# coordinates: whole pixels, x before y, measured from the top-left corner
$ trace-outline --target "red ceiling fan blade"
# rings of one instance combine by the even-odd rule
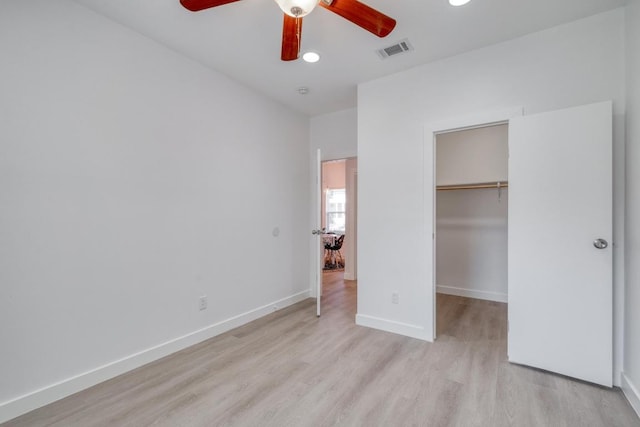
[[[372,33],[381,38],[387,36],[394,28],[396,24],[395,19],[391,18],[372,8],[356,0],[334,0],[329,2],[330,4],[325,3],[325,0],[320,0],[319,5],[337,14],[358,26]]]
[[[191,11],[198,11],[219,6],[229,3],[234,2],[240,0],[180,0],[180,3],[187,9]]]
[[[301,43],[302,21],[302,17],[296,18],[292,17],[284,13],[281,58],[284,61],[289,61],[298,59]]]

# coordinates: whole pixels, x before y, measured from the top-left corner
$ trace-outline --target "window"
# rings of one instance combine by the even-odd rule
[[[328,231],[335,232],[344,233],[345,229],[346,215],[345,216],[346,196],[346,189],[326,189],[326,227]]]

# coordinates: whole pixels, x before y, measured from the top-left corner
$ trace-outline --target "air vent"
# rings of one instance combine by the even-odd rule
[[[393,45],[380,49],[376,51],[382,60],[383,59],[410,51],[415,50],[408,40],[409,39],[404,39]]]

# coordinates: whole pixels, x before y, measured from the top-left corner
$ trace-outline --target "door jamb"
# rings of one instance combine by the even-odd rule
[[[435,141],[438,134],[508,123],[511,118],[524,115],[524,109],[521,107],[497,111],[488,111],[470,115],[455,117],[439,122],[429,123],[424,126],[424,166],[425,170],[424,177],[424,230],[432,230],[431,237],[425,232],[425,254],[431,253],[431,278],[426,277],[427,287],[431,286],[431,319],[427,319],[426,325],[430,322],[432,326],[431,337],[427,337],[427,341],[434,341],[436,337],[436,249],[435,241],[436,201],[436,173]]]

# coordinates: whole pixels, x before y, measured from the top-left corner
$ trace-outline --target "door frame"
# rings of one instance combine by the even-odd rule
[[[358,160],[357,154],[352,156],[333,158],[323,158],[321,148],[315,150],[312,162],[314,169],[311,173],[312,175],[312,192],[314,196],[312,204],[312,221],[316,224],[313,224],[312,229],[322,229],[324,199],[325,197],[324,190],[322,186],[323,180],[323,164],[327,162],[340,161],[345,161],[345,186],[353,188],[353,204],[352,208],[353,216],[353,228],[344,236],[350,238],[349,245],[352,245],[350,251],[352,258],[353,265],[348,278],[344,280],[357,280],[357,257],[358,253],[357,240],[357,167],[353,171],[353,175],[349,175],[350,171],[346,167],[347,161],[353,159]],[[316,298],[316,311],[317,317],[321,317],[321,299],[323,291],[323,265],[324,251],[317,242],[316,236],[312,236],[311,250],[312,258],[310,280],[311,278],[310,295]],[[347,274],[346,264],[344,273]],[[345,254],[345,264],[347,258]]]
[[[314,260],[312,264],[314,279],[316,302],[316,316],[320,318],[321,312],[321,302],[323,279],[323,269],[321,259],[323,252],[321,248],[322,242],[322,235],[315,234],[312,239],[312,243],[316,246],[312,252]],[[315,165],[314,175],[315,175],[313,196],[317,205],[315,212],[313,228],[317,234],[322,228],[322,184],[322,152],[319,147],[316,151],[314,166]]]
[[[436,136],[440,134],[489,126],[509,123],[510,119],[525,115],[522,107],[502,110],[482,112],[470,115],[460,116],[437,122],[426,124],[424,128],[424,163],[425,167],[424,180],[424,211],[425,251],[427,259],[431,258],[431,278],[427,278],[427,291],[431,297],[431,308],[430,319],[432,326],[431,337],[425,337],[429,341],[434,341],[436,337],[436,295],[437,291],[436,276],[436,158]]]

